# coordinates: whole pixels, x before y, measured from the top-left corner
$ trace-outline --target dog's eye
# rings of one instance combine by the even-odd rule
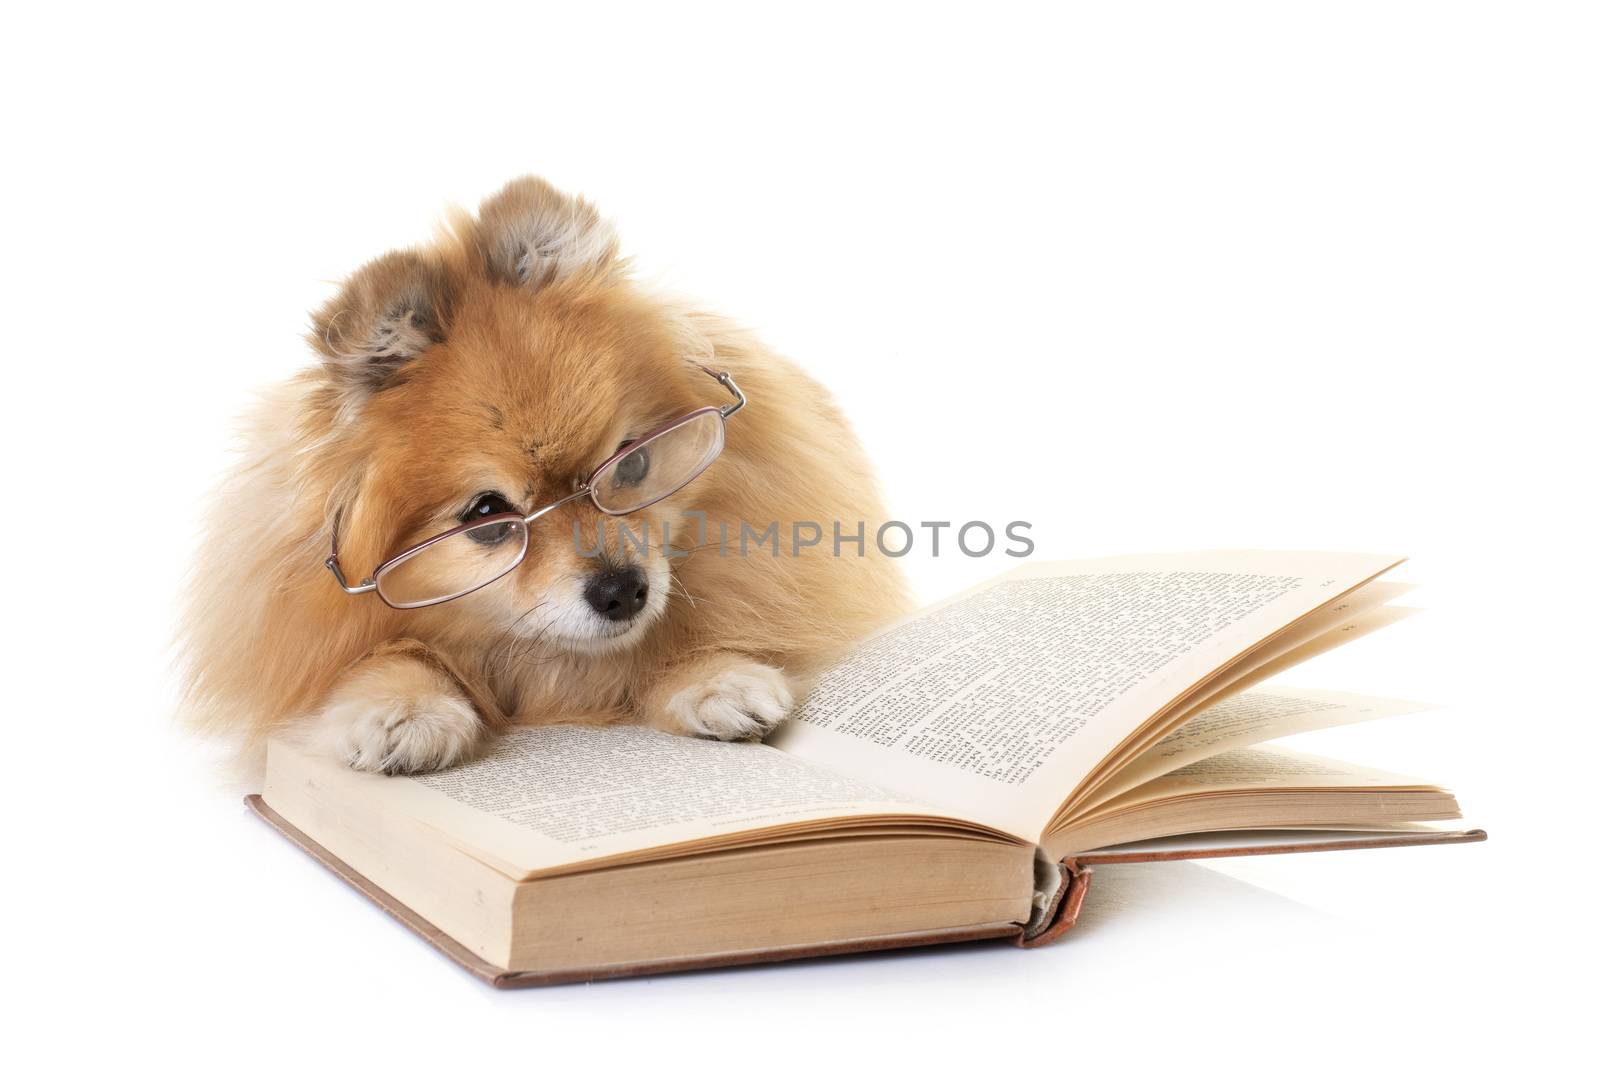
[[[459,517],[463,523],[499,514],[515,513],[515,508],[503,497],[494,493],[485,493],[479,495]],[[467,532],[467,536],[480,544],[493,545],[504,541],[510,534],[512,529],[509,524],[491,524]]]
[[[650,466],[649,450],[647,446],[636,449],[617,463],[613,469],[614,482],[619,486],[626,487],[638,486],[648,474]],[[621,443],[620,448],[625,448],[631,443],[632,439]]]
[[[491,492],[479,494],[459,517],[462,523],[498,514],[515,513],[515,508],[501,495]]]

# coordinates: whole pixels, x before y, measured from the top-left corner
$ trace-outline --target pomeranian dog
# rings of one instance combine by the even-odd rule
[[[897,566],[875,543],[884,515],[869,465],[830,397],[815,381],[725,322],[652,293],[631,277],[612,228],[590,205],[530,176],[511,183],[471,215],[453,212],[430,247],[388,253],[360,268],[315,316],[309,339],[317,361],[266,396],[246,427],[244,458],[217,493],[189,590],[182,643],[191,720],[256,741],[298,722],[351,767],[393,774],[439,769],[467,758],[508,724],[639,722],[667,732],[729,740],[761,737],[789,715],[809,676],[840,649],[903,611],[907,603]]]

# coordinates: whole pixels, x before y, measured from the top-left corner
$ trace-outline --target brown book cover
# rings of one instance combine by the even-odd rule
[[[596,968],[541,971],[508,971],[480,958],[339,859],[280,816],[255,793],[244,802],[259,817],[349,885],[467,971],[498,988],[518,988],[662,974],[674,972],[990,939],[1004,939],[1022,948],[1036,948],[1057,941],[1075,925],[1090,884],[1094,865],[1132,863],[1484,841],[1486,834],[1480,830],[1258,846],[1091,853],[1064,861],[1060,867],[1061,880],[1050,902],[1027,928],[1010,923],[909,933],[883,938],[861,938],[710,955],[639,961]]]

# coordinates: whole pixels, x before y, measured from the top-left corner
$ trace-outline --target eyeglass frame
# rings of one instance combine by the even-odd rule
[[[348,582],[338,562],[338,534],[342,513],[335,515],[330,552],[324,563],[344,593],[354,595],[375,592],[384,603],[394,610],[409,610],[437,605],[469,595],[505,577],[524,562],[531,538],[526,536],[515,561],[499,574],[467,590],[431,600],[405,605],[392,604],[379,588],[379,580],[385,571],[401,564],[443,540],[482,526],[507,523],[514,519],[522,521],[526,528],[548,513],[588,496],[602,513],[613,516],[630,515],[658,503],[698,478],[721,454],[723,444],[689,476],[671,490],[645,502],[622,510],[607,509],[594,496],[595,488],[601,476],[628,455],[694,419],[715,412],[723,422],[747,405],[747,398],[728,372],[696,365],[732,394],[735,402],[720,406],[711,405],[698,408],[652,430],[622,447],[597,466],[573,494],[527,513],[507,512],[479,518],[458,525],[409,547],[381,562],[369,577],[356,584]]]

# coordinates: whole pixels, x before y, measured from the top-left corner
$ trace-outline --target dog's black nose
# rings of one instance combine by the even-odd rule
[[[629,567],[606,571],[592,578],[585,589],[585,598],[597,613],[611,620],[620,622],[631,618],[643,609],[647,602],[649,589],[646,577],[639,568]]]

